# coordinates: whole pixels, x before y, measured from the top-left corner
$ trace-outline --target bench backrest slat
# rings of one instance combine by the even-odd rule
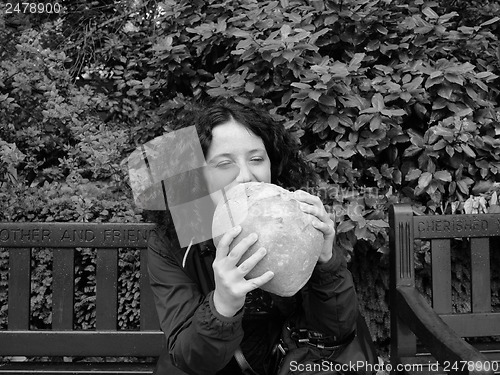
[[[491,311],[491,307],[490,270],[490,251],[489,238],[471,238],[471,280],[472,288],[471,292],[472,302],[472,312],[487,312]]]
[[[9,255],[9,289],[8,299],[9,303],[8,316],[8,330],[25,330],[29,329],[30,301],[30,297],[31,283],[30,279],[31,269],[31,250],[28,248],[12,249]]]
[[[118,292],[117,286],[118,278],[118,249],[102,249],[97,249],[96,270],[96,330],[117,330],[117,306],[118,302],[117,298]]]
[[[154,301],[153,294],[150,285],[147,269],[147,249],[142,249],[140,252],[140,269],[141,269],[139,285],[140,289],[140,330],[154,330],[159,329],[159,323]]]
[[[52,330],[73,330],[74,298],[74,249],[69,248],[53,249],[53,270],[58,270],[52,274]]]
[[[451,313],[452,306],[451,291],[451,275],[450,252],[450,241],[446,239],[435,239],[431,241],[432,280],[432,288],[433,292],[432,296],[433,308],[438,314],[443,313]]]
[[[460,334],[461,337],[472,337],[495,336],[500,336],[500,313],[484,313],[470,314],[464,313],[466,314],[460,314],[440,315],[443,320],[456,332]]]

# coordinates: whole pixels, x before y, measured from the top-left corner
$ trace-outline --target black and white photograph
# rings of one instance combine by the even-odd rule
[[[500,1],[492,0],[0,0],[0,374],[91,375],[500,375]]]

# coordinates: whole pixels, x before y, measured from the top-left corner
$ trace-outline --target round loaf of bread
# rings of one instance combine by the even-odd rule
[[[260,288],[280,296],[291,296],[298,292],[308,281],[316,264],[322,248],[323,240],[323,234],[311,225],[312,216],[303,212],[300,208],[297,200],[293,199],[290,192],[276,185],[256,182],[251,182],[237,185],[225,193],[216,208],[213,220],[212,233],[216,245],[223,234],[236,225],[241,225],[242,231],[230,245],[230,249],[234,248],[242,239],[254,232],[258,234],[258,240],[246,252],[238,264],[244,261],[263,246],[267,251],[266,256],[247,274],[246,278],[250,279],[261,275],[270,270],[274,272],[274,278]]]

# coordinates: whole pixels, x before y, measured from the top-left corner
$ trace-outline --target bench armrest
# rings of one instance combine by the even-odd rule
[[[409,286],[400,286],[396,288],[398,316],[415,334],[421,341],[426,343],[427,348],[440,364],[446,363],[457,364],[458,370],[449,371],[452,374],[491,375],[492,371],[484,371],[475,370],[469,372],[467,363],[488,362],[487,358],[473,347],[455,334],[455,333],[435,312],[415,287]]]

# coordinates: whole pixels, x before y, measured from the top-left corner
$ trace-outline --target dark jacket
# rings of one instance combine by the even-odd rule
[[[215,250],[212,241],[192,246],[184,260],[186,249],[174,245],[158,230],[151,233],[148,244],[148,270],[160,324],[166,338],[165,350],[159,360],[155,374],[161,375],[194,374],[198,375],[213,374],[242,374],[233,356],[239,346],[256,372],[265,373],[264,365],[273,341],[270,337],[279,335],[283,322],[293,314],[296,325],[324,333],[338,342],[350,335],[355,327],[358,310],[357,299],[351,276],[343,256],[334,257],[327,263],[316,266],[310,279],[304,288],[294,297],[283,298],[258,290],[248,295],[244,308],[232,317],[224,317],[217,312],[213,303],[213,291],[215,287],[212,265],[215,255]],[[253,298],[253,303],[246,303]]]

